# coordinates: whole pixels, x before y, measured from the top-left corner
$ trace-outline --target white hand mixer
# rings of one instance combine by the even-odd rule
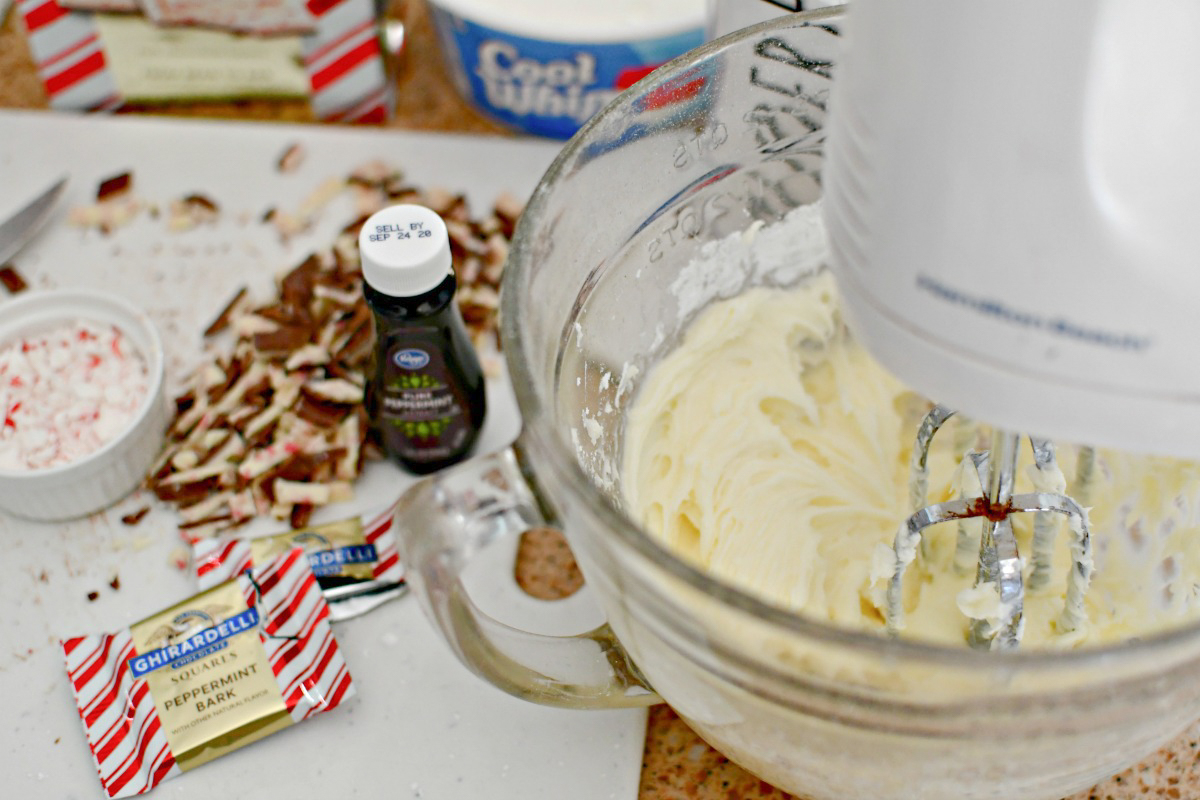
[[[1200,371],[1191,358],[1200,333],[1200,149],[1194,141],[1200,109],[1200,4],[1165,0],[1065,0],[1053,3],[964,3],[957,0],[855,0],[849,8],[847,46],[832,96],[825,194],[833,266],[852,330],[876,357],[907,384],[941,403],[924,419],[914,451],[911,492],[914,514],[899,530],[886,616],[890,631],[903,627],[902,579],[927,526],[947,520],[982,517],[975,588],[997,593],[994,616],[973,623],[969,637],[973,647],[1014,648],[1021,638],[1023,593],[1045,580],[1054,528],[1049,515],[1068,515],[1072,558],[1060,631],[1079,623],[1092,565],[1084,505],[1094,451],[1082,447],[1070,496],[1054,484],[1054,439],[1185,458],[1200,458]],[[969,452],[966,462],[979,480],[979,495],[926,506],[926,456],[932,435],[955,411],[995,426],[990,451]],[[1014,431],[1031,431],[1035,466],[1049,490],[1013,495],[1019,438]],[[1008,515],[1028,511],[1036,513],[1030,575],[1025,574]],[[975,540],[960,528],[959,551],[973,549]]]

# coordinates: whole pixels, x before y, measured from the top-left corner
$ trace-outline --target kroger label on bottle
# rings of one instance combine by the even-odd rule
[[[704,43],[703,14],[697,15],[691,27],[686,18],[671,31],[655,25],[659,32],[626,41],[589,41],[585,38],[531,38],[490,26],[436,3],[432,4],[435,22],[459,89],[481,109],[509,125],[533,134],[568,139],[592,116],[624,90],[664,62]],[[506,21],[515,27],[521,23],[518,13]],[[597,13],[590,3],[585,13]],[[637,25],[628,27],[636,38]],[[453,5],[471,5],[458,0]]]
[[[412,348],[397,351],[393,358],[397,366],[407,370],[415,370],[420,369],[428,365],[430,361],[430,355],[425,351],[420,349]]]

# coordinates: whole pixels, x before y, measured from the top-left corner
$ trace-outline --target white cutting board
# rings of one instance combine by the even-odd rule
[[[80,285],[118,291],[150,312],[165,340],[171,388],[201,359],[201,331],[242,282],[263,299],[273,277],[330,242],[334,231],[354,218],[348,206],[330,207],[312,233],[284,247],[259,217],[267,207],[295,208],[316,185],[373,158],[402,166],[412,183],[465,192],[478,214],[504,189],[526,198],[558,150],[555,143],[370,130],[0,112],[0,220],[64,173],[72,180],[48,227],[13,261],[36,288]],[[573,712],[531,705],[489,687],[459,664],[435,634],[411,596],[334,627],[359,693],[350,703],[160,785],[153,797],[376,797],[468,800],[631,800],[636,797],[646,719],[643,711]],[[82,521],[40,525],[0,515],[0,755],[4,797],[102,797],[62,665],[58,638],[119,628],[195,593],[192,575],[168,564],[178,543],[173,512],[142,494]],[[221,205],[221,221],[213,227],[174,234],[148,215],[106,237],[66,226],[68,209],[91,202],[100,179],[131,169],[138,196],[163,205],[190,192],[203,193]],[[355,503],[320,514],[314,520],[334,519],[397,496],[412,480],[388,464],[372,464],[358,484]],[[520,422],[506,379],[489,383],[489,418],[480,442],[483,450],[499,448],[515,437]],[[584,630],[597,620],[584,598],[557,605],[555,627]],[[299,171],[284,176],[274,166],[281,151],[297,141],[309,154]],[[538,601],[509,598],[502,606],[519,622],[541,610]],[[136,527],[122,525],[120,517],[149,503],[153,512]],[[119,574],[119,591],[107,584]]]

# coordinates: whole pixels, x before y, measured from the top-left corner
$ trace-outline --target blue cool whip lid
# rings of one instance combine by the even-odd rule
[[[362,226],[359,236],[359,250],[364,280],[375,290],[394,297],[416,296],[432,290],[453,272],[448,233],[445,224],[438,214],[423,206],[415,205],[395,205],[376,212]]]
[[[599,3],[588,0],[508,0],[502,3],[491,0],[431,0],[435,10],[445,10],[460,18],[503,32],[533,40],[575,43],[619,43],[651,39],[705,27],[707,0],[609,0]],[[739,0],[744,3],[760,0]]]

